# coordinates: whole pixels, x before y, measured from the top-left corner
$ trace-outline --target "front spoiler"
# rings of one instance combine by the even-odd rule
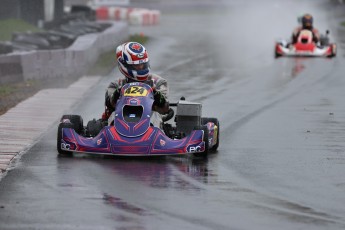
[[[293,46],[291,47],[286,47],[280,44],[277,44],[276,47],[276,54],[278,54],[278,56],[297,57],[330,57],[334,56],[332,50],[332,46],[319,47],[315,47],[313,51],[305,50],[295,50]]]
[[[113,126],[105,126],[95,138],[86,138],[76,133],[74,129],[70,128],[62,128],[61,150],[79,153],[84,153],[102,155],[129,156],[151,156],[174,155],[182,155],[192,153],[205,152],[205,143],[203,140],[204,134],[204,130],[193,130],[191,134],[181,139],[175,140],[171,139],[164,134],[161,130],[156,127],[150,127],[146,133],[137,137],[126,137],[119,135]]]

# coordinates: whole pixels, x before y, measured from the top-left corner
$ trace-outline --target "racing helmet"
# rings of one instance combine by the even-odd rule
[[[120,71],[127,79],[137,81],[146,81],[148,78],[150,72],[150,68],[148,54],[144,46],[137,42],[127,42],[117,47],[116,51],[116,55],[118,63],[118,67]]]
[[[301,21],[303,29],[312,29],[313,27],[313,19],[312,15],[308,14],[304,14],[301,20]]]

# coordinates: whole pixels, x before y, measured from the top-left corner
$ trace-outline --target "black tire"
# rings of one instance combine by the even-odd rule
[[[88,136],[93,137],[97,136],[104,126],[104,125],[101,120],[99,120],[93,119],[88,122],[86,127],[87,133]]]
[[[84,128],[83,125],[83,120],[81,116],[79,115],[63,115],[60,121],[64,120],[65,119],[69,119],[73,126],[72,128],[74,129],[76,133],[80,134],[82,133]]]
[[[57,140],[57,148],[59,155],[68,156],[73,156],[73,153],[69,151],[62,150],[61,147],[62,132],[62,128],[74,128],[74,125],[70,123],[60,123],[58,127]]]
[[[274,57],[277,58],[282,57],[280,56],[283,56],[275,51]]]
[[[208,122],[212,122],[216,125],[218,130],[216,131],[218,131],[217,136],[217,143],[210,149],[212,152],[216,152],[219,146],[219,141],[220,131],[220,127],[219,120],[216,118],[203,117],[202,119],[201,117],[201,123],[202,125],[206,125]]]
[[[277,58],[281,57],[282,55],[281,54],[277,52],[277,48],[278,44],[276,44],[274,50],[274,57]]]
[[[194,130],[203,130],[204,132],[203,140],[205,143],[205,150],[204,152],[194,153],[193,155],[197,157],[202,157],[206,158],[208,155],[209,149],[209,145],[208,130],[206,126],[197,126],[199,127],[195,127]]]
[[[337,52],[337,48],[335,44],[332,44],[332,57],[336,57]]]

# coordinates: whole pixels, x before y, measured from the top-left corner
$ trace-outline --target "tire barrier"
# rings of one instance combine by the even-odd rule
[[[92,66],[97,60],[99,55],[110,50],[127,39],[129,35],[128,27],[128,23],[124,22],[112,22],[113,26],[112,26],[101,33],[87,34],[78,37],[72,45],[66,49],[48,50],[39,50],[20,52],[15,52],[4,55],[0,55],[0,68],[1,66],[0,83],[3,84],[24,81],[33,79],[56,78],[60,77],[79,76],[85,75],[91,65]]]
[[[131,25],[142,25],[144,26],[155,25],[159,24],[161,12],[157,10],[152,10],[141,8],[136,8],[114,7],[100,7],[96,9],[96,16],[97,20],[108,20],[123,21],[127,21]]]

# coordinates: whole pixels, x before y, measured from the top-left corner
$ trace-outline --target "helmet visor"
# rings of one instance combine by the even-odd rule
[[[312,17],[308,15],[309,16],[304,16],[302,19],[302,24],[303,26],[308,28],[311,27],[312,27],[313,21]]]
[[[149,62],[145,62],[147,63],[133,64],[126,64],[126,66],[129,70],[136,71],[141,71],[146,70],[150,67]]]

